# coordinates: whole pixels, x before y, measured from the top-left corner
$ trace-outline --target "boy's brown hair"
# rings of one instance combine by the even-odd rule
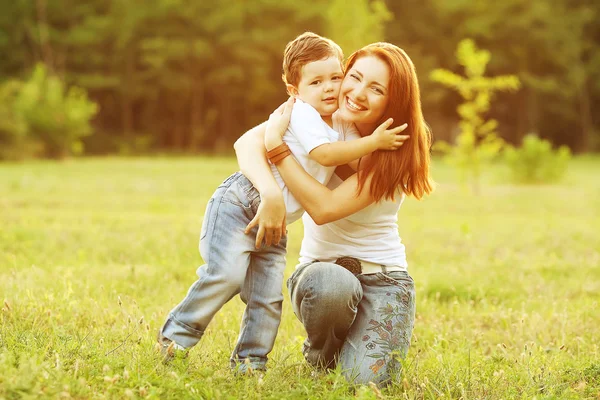
[[[305,32],[288,43],[284,51],[283,64],[283,73],[282,78],[284,83],[296,86],[298,85],[301,77],[301,71],[303,66],[311,62],[322,60],[333,56],[339,59],[341,65],[343,66],[343,53],[339,45],[329,39],[311,32]]]

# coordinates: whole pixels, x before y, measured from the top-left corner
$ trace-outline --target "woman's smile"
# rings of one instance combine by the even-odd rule
[[[356,102],[351,100],[350,98],[346,96],[345,99],[347,105],[350,110],[359,111],[363,111],[367,110],[367,108],[361,105]]]

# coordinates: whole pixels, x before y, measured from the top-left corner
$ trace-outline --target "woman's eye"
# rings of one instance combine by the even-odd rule
[[[380,89],[376,87],[374,87],[373,90],[377,93],[383,95],[383,91]]]
[[[359,77],[355,74],[350,74],[351,78],[352,78],[358,81],[360,80]]]

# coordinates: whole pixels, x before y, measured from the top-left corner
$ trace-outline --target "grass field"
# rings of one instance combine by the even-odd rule
[[[417,321],[403,379],[380,393],[368,386],[352,387],[338,373],[312,373],[303,361],[300,350],[305,331],[292,312],[285,292],[283,320],[266,375],[239,378],[229,373],[228,358],[236,339],[242,308],[241,300],[235,299],[219,313],[187,361],[164,367],[154,349],[155,334],[171,307],[181,299],[195,278],[195,270],[202,262],[197,249],[203,210],[216,185],[237,167],[234,158],[157,158],[129,159],[109,158],[0,165],[0,374],[0,398],[220,398],[225,399],[292,398],[331,399],[422,398],[507,399],[600,398],[600,158],[575,158],[562,184],[539,186],[514,186],[501,183],[499,167],[487,171],[481,193],[474,197],[457,184],[455,171],[436,162],[433,174],[439,185],[436,193],[420,203],[409,198],[400,209],[399,224],[417,289]],[[291,225],[286,277],[292,274],[302,235],[301,222]]]

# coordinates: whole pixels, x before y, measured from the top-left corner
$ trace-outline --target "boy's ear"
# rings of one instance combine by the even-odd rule
[[[287,93],[291,96],[298,96],[298,91],[296,87],[290,84],[286,84]]]

